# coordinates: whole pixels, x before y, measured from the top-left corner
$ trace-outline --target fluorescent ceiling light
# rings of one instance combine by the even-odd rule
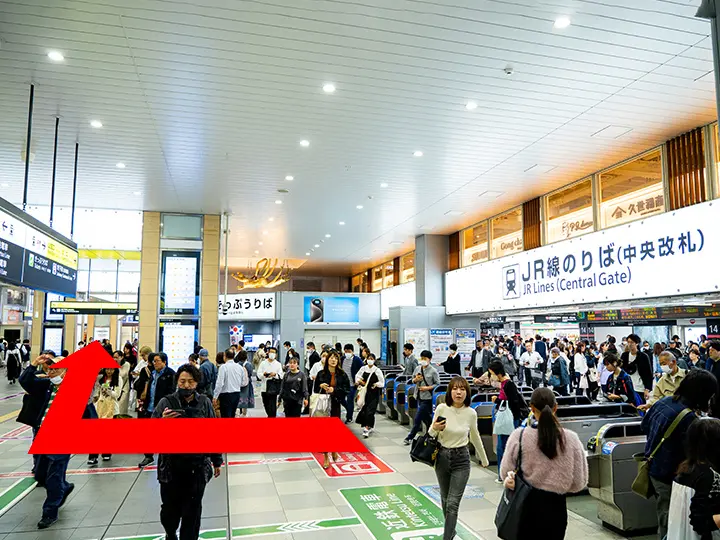
[[[321,246],[319,244],[315,244],[314,247],[314,248],[318,248]]]
[[[124,163],[120,162],[119,161],[116,165],[117,168],[121,169],[125,169],[126,167],[126,165]]]
[[[138,196],[139,196],[143,193],[139,191],[135,191],[134,193],[133,191],[133,195]]]
[[[286,181],[292,181],[294,180],[294,176],[290,175],[287,175],[285,178]]]
[[[447,212],[444,214],[447,216],[459,216],[464,215],[465,212],[457,210],[451,210]]]
[[[307,253],[304,255],[309,256],[312,254],[310,252],[305,252]]]
[[[535,164],[530,167],[524,171],[525,173],[542,174],[546,174],[555,169],[557,167],[555,166]]]
[[[331,238],[331,235],[329,234],[325,234],[325,238]]]
[[[363,209],[363,206],[362,205],[358,205],[357,204],[356,209],[361,210]]]
[[[340,227],[341,226],[343,226],[346,224],[344,223],[346,222],[343,221],[339,222]]]
[[[386,183],[381,183],[380,186],[382,188],[387,188],[388,186],[388,184]]]
[[[299,144],[303,147],[308,147],[310,146],[310,142],[307,140],[301,140]]]
[[[323,85],[323,91],[330,94],[335,92],[336,88],[334,84],[332,83],[327,83]]]
[[[478,105],[477,103],[473,101],[469,101],[465,106],[467,110],[473,110],[477,109]]]
[[[90,123],[91,127],[96,128],[102,128],[103,126],[102,122],[98,120],[92,120]]]
[[[282,200],[278,200],[280,199],[276,200],[275,199],[275,204],[280,205],[283,203]]]
[[[414,158],[415,157],[422,157],[424,155],[422,151],[418,150],[413,153]]]
[[[554,23],[554,27],[559,29],[563,29],[568,27],[571,25],[571,21],[569,17],[563,16],[561,16],[556,19]]]
[[[498,198],[504,194],[504,192],[497,191],[491,190],[487,190],[479,195],[480,198],[494,199]]]
[[[51,60],[55,62],[61,62],[65,59],[63,54],[58,51],[49,51],[47,57]]]

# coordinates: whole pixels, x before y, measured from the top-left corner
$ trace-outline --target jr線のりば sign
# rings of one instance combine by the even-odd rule
[[[717,224],[719,204],[711,201],[584,236],[446,273],[446,313],[453,314],[498,311],[537,307],[546,307],[717,292],[720,285],[720,230]]]

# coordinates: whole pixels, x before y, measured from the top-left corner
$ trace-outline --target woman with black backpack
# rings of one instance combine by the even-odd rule
[[[288,364],[288,370],[285,374],[282,381],[279,397],[279,401],[282,401],[286,418],[300,418],[302,409],[308,405],[308,396],[309,398],[307,375],[299,369],[298,357],[290,356]]]

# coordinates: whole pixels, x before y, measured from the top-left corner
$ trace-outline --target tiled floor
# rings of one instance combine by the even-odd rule
[[[226,487],[225,472],[208,486],[203,504],[203,529],[226,529],[228,521],[228,510],[233,528],[332,518],[353,517],[354,513],[337,490],[344,488],[410,483],[419,486],[438,485],[434,471],[425,465],[412,463],[402,440],[408,430],[379,416],[376,431],[366,443],[368,448],[394,469],[393,473],[336,479],[328,477],[315,461],[245,465],[231,468]],[[0,517],[0,540],[88,540],[162,534],[159,518],[159,490],[155,472],[132,472],[95,475],[75,475],[69,478],[77,487],[60,513],[60,520],[48,531],[38,531],[36,527],[45,493],[44,489],[36,488]],[[483,498],[462,500],[460,520],[486,540],[496,540],[493,517],[502,490],[494,482],[494,473],[474,465],[469,483],[485,492]],[[585,516],[571,514],[567,538],[589,540],[622,538],[605,530],[593,520],[594,504],[589,496],[573,498],[569,505]],[[30,470],[29,439],[21,439],[0,441],[0,492],[12,485],[18,479],[1,477],[5,473]],[[289,534],[274,534],[262,537],[273,540],[372,539],[360,525],[347,528]],[[21,400],[18,396],[0,402],[0,417],[20,408]],[[110,466],[132,466],[138,463],[140,456],[113,456]],[[10,387],[5,380],[0,380],[0,399],[18,392],[18,387]],[[11,432],[20,426],[11,418],[0,424],[0,434]],[[70,469],[85,469],[86,456],[72,456]],[[252,460],[279,456],[247,455],[231,455],[229,460]],[[29,432],[14,436],[27,437]],[[351,428],[359,433],[356,425]]]

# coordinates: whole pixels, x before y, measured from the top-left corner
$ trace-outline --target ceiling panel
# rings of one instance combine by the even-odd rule
[[[75,141],[80,143],[78,206],[89,208],[120,208],[232,214],[230,258],[240,264],[260,256],[302,259],[313,249],[308,268],[358,269],[409,250],[417,233],[449,233],[659,144],[668,138],[716,119],[709,24],[694,17],[695,3],[661,0],[557,0],[546,4],[530,0],[365,0],[361,3],[341,0],[208,0],[204,2],[163,0],[0,0],[0,191],[14,203],[21,204],[29,82],[36,83],[29,203],[43,205],[49,202],[54,117],[61,116],[56,198],[61,206],[70,205]],[[610,126],[629,130],[617,140],[592,136]],[[561,14],[572,19],[571,27],[556,30],[552,23]],[[45,55],[52,49],[63,51],[65,62],[54,64]],[[503,194],[491,201],[477,197],[489,189]],[[331,96],[321,90],[324,83],[333,82],[338,90]],[[102,130],[89,127],[92,118],[103,121]],[[299,148],[301,138],[312,141],[308,149]],[[478,105],[466,111],[468,100]]]

